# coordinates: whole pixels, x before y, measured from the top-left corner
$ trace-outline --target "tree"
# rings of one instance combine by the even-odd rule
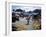
[[[36,9],[32,12],[37,13],[39,13],[37,14],[41,16],[41,9]]]
[[[15,13],[16,12],[23,12],[23,10],[21,9],[16,9]]]

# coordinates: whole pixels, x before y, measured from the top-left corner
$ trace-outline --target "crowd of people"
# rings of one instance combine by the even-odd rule
[[[35,25],[33,27],[36,29],[41,29],[41,13],[41,9],[36,9],[33,11],[31,11],[25,12],[25,10],[19,9],[14,10],[13,8],[12,13],[12,24],[13,22],[14,24],[17,20],[18,21],[22,20],[19,18],[23,18],[24,20],[24,17],[27,22],[26,25],[31,25],[29,24],[30,20],[34,21],[33,25],[35,22],[36,21],[38,21],[40,26],[39,25],[40,28],[37,27],[37,28],[34,27]],[[15,31],[16,31],[17,27],[16,29],[16,26],[13,26],[13,24],[12,25],[12,30]]]

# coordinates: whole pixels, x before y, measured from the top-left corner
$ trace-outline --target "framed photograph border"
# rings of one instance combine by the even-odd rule
[[[5,5],[5,35],[10,35],[8,34],[15,33],[11,31],[11,15],[10,8],[11,8],[10,4],[15,4],[13,3],[20,4],[28,4],[33,5],[37,5],[41,7],[45,6],[43,5],[45,4],[33,3],[24,3],[12,2],[7,2],[6,0]],[[41,13],[41,19],[42,18],[42,14]],[[42,19],[41,20],[42,23]],[[41,12],[42,12],[42,11],[41,10]],[[42,28],[42,25],[41,26]],[[35,31],[35,30],[34,29],[34,31]]]

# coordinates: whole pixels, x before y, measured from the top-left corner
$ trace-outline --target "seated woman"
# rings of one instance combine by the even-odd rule
[[[12,22],[20,21],[19,20],[19,15],[15,15],[17,16],[12,16]]]
[[[32,26],[34,31],[35,30],[39,29],[37,30],[41,29],[41,16],[37,15],[35,15],[33,19],[35,19],[32,21],[34,21]]]

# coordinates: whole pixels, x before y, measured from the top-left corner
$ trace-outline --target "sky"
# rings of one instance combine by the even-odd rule
[[[29,11],[32,11],[36,9],[41,9],[41,7],[33,6],[14,6],[13,4],[12,9],[16,9],[14,10],[19,9],[21,9],[27,11],[25,12]]]

